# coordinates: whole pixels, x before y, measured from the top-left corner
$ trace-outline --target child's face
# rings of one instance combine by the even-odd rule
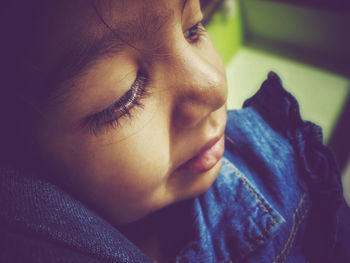
[[[95,53],[95,60],[91,62],[71,81],[64,84],[65,89],[58,103],[43,112],[44,117],[40,124],[38,133],[45,152],[63,171],[62,180],[69,182],[85,201],[91,204],[116,224],[131,222],[171,203],[198,195],[210,186],[219,172],[223,147],[222,140],[210,151],[200,157],[198,155],[222,137],[226,120],[225,102],[227,91],[224,67],[207,34],[201,31],[202,26],[197,24],[202,20],[199,0],[126,0],[122,1],[96,1],[97,13],[89,1],[67,1],[55,10],[55,15],[48,15],[54,28],[47,40],[48,50],[46,54],[47,63],[54,63],[73,46],[80,52],[104,39],[106,43],[97,45],[103,47],[113,44],[110,49]],[[116,29],[115,33],[131,45],[127,45],[112,35],[109,27]],[[197,162],[193,161],[188,165],[183,164],[197,156]],[[104,23],[97,15],[102,15]]]

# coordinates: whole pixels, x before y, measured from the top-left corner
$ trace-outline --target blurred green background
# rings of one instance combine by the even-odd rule
[[[324,142],[331,146],[338,158],[341,168],[345,166],[348,160],[350,151],[350,4],[343,0],[323,1],[305,0],[301,1],[281,0],[203,0],[202,4],[208,31],[226,66],[229,89],[228,104],[228,109],[237,109],[241,107],[244,100],[254,94],[266,78],[268,72],[272,70],[279,74],[283,82],[285,88],[295,96],[299,102],[302,118],[315,122],[323,128]]]

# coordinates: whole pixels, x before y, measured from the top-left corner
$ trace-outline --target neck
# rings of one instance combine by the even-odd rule
[[[192,226],[194,218],[191,212],[192,206],[192,202],[181,202],[162,209],[135,222],[125,225],[117,227],[126,237],[143,251],[147,255],[158,262],[164,262],[164,259],[175,258],[183,247],[192,239],[193,231]]]
[[[167,242],[167,240],[162,240],[162,229],[166,223],[165,221],[161,220],[161,216],[156,213],[145,217],[135,222],[125,225],[118,227],[119,231],[124,235],[135,245],[139,248],[148,256],[153,260],[157,262],[164,262],[166,258],[164,251],[166,250],[162,249],[163,242]]]

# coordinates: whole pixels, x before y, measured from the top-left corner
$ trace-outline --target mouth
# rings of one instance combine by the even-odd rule
[[[191,173],[196,174],[202,173],[207,171],[214,167],[221,159],[224,152],[225,144],[224,133],[222,135],[213,139],[206,143],[194,157],[189,160],[179,167],[179,169],[187,171]]]

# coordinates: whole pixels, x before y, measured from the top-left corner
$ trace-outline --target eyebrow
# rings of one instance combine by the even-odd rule
[[[90,41],[89,45],[84,44],[75,46],[68,52],[66,54],[59,65],[54,70],[56,75],[55,80],[56,83],[69,83],[85,72],[99,61],[109,56],[118,54],[127,46],[137,49],[139,49],[133,45],[134,42],[145,39],[158,31],[160,31],[172,14],[173,13],[162,15],[148,14],[147,12],[143,12],[143,16],[118,23],[118,28],[112,28],[104,19],[96,6],[92,5],[99,20],[107,29],[107,32],[97,39]],[[188,0],[179,0],[179,9],[183,15],[183,13]],[[54,97],[60,97],[61,94],[66,92],[59,91]],[[68,90],[70,85],[69,84],[67,88]]]
[[[188,1],[189,0],[182,0],[182,3],[181,14],[183,14],[184,10],[185,7]]]
[[[161,29],[172,14],[158,15],[147,15],[147,12],[143,12],[143,16],[141,18],[141,24],[139,19],[133,19],[123,22],[118,25],[118,29],[112,28],[104,19],[98,10],[95,5],[93,5],[95,12],[99,19],[102,23],[108,30],[108,32],[104,34],[95,47],[91,51],[93,52],[88,52],[87,57],[91,57],[90,62],[99,60],[109,54],[115,54],[122,50],[124,47],[129,46],[135,49],[139,49],[132,44],[132,43],[137,41],[146,39],[151,34],[161,30]],[[181,10],[181,14],[183,14],[186,5],[189,0],[179,0],[179,9]]]

